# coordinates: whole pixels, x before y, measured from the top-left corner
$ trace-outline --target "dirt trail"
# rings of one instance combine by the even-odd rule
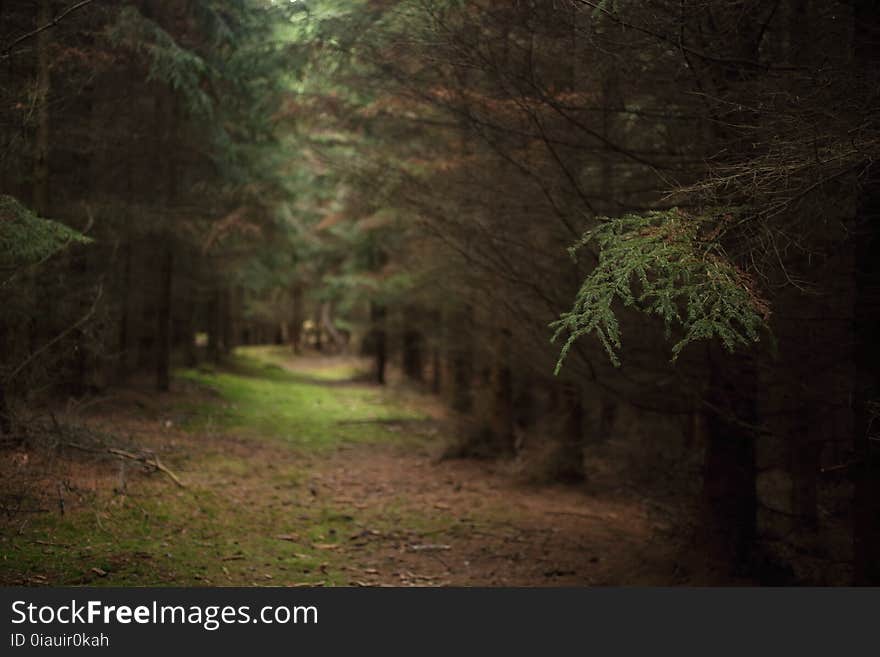
[[[530,485],[513,475],[505,463],[440,458],[441,447],[428,441],[412,445],[347,445],[309,461],[309,489],[314,500],[349,512],[352,526],[357,528],[333,553],[345,563],[339,565],[350,574],[350,585],[568,586],[638,584],[650,585],[671,584],[675,579],[675,541],[670,541],[672,527],[647,506],[637,501],[590,496],[578,487],[555,485]],[[409,526],[414,518],[432,529],[422,530]],[[301,372],[302,363],[286,362],[284,367]],[[393,431],[407,431],[407,423],[388,427]]]
[[[671,583],[669,552],[662,547],[668,540],[667,528],[637,504],[596,499],[572,489],[559,487],[527,487],[483,464],[460,461],[436,461],[428,451],[405,448],[361,446],[341,450],[325,461],[316,463],[312,484],[315,495],[343,508],[354,507],[354,524],[365,528],[340,548],[347,560],[353,583],[373,584],[470,585],[506,585],[511,586],[645,584]],[[419,515],[445,527],[439,530],[419,531],[401,522],[393,532],[370,530],[371,523],[393,527],[396,520]]]
[[[24,504],[46,511],[0,524],[0,584],[229,585],[562,586],[685,583],[676,564],[678,541],[669,522],[643,500],[587,492],[583,487],[524,484],[507,462],[440,459],[449,429],[432,397],[339,380],[339,361],[275,358],[253,360],[249,354],[233,370],[179,378],[172,393],[119,392],[114,403],[95,405],[85,422],[115,440],[125,439],[160,456],[188,485],[182,491],[161,474],[124,466],[111,456],[97,461],[86,454],[32,451],[0,454],[5,484],[27,479],[30,493]]]

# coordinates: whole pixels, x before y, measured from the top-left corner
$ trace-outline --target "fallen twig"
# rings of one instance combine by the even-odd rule
[[[177,485],[182,488],[186,488],[186,485],[180,480],[178,476],[160,461],[158,456],[151,454],[137,454],[121,449],[113,447],[108,447],[101,449],[94,448],[71,442],[66,442],[65,445],[88,452],[95,453],[108,453],[115,456],[140,462],[157,470],[162,472],[172,480]]]

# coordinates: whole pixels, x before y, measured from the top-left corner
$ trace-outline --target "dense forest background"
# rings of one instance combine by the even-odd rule
[[[873,0],[278,0],[4,0],[0,9],[0,432],[9,446],[29,439],[28,409],[45,397],[85,398],[149,372],[158,390],[170,389],[174,367],[224,359],[239,344],[278,343],[299,351],[355,352],[370,356],[378,384],[397,374],[443,397],[462,427],[455,455],[517,459],[538,478],[575,482],[604,479],[689,506],[694,547],[708,559],[767,583],[880,583],[880,450],[877,437],[880,185],[880,3]]]

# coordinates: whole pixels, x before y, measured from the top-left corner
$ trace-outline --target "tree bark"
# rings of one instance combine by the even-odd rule
[[[877,405],[880,401],[880,304],[880,238],[876,225],[880,218],[880,186],[870,189],[866,189],[860,213],[861,224],[868,233],[858,241],[856,263],[856,299],[854,313],[856,384],[854,404],[854,449],[856,456],[853,539],[856,583],[860,585],[880,585],[880,431]]]
[[[6,399],[5,384],[0,380],[0,435],[8,435],[12,429],[11,415],[9,409],[7,398]]]
[[[298,356],[301,352],[302,326],[304,320],[303,305],[303,292],[302,285],[298,283],[294,285],[291,294],[291,324],[289,334],[290,343],[293,352]]]
[[[472,308],[466,307],[460,312],[456,314],[457,320],[453,322],[452,328],[455,337],[449,336],[452,342],[449,346],[452,386],[451,392],[453,409],[460,413],[469,413],[473,408],[472,382],[474,373],[472,338]]]
[[[755,430],[758,419],[756,403],[757,377],[753,356],[739,353],[734,357],[722,353],[719,345],[710,345],[710,372],[708,432],[704,468],[703,488],[705,509],[704,532],[710,556],[719,561],[730,564],[735,571],[742,571],[748,566],[757,532],[757,518]]]
[[[12,429],[12,420],[6,394],[6,383],[1,373],[0,375],[0,435],[9,434]],[[6,341],[7,331],[3,318],[0,318],[0,372],[2,372],[2,366],[6,365],[6,357],[8,345]]]
[[[422,333],[413,325],[418,317],[418,309],[408,306],[405,310],[407,325],[403,333],[403,350],[402,357],[404,374],[412,381],[420,383],[424,380],[424,358],[423,354],[424,340]]]
[[[333,344],[334,351],[339,352],[344,352],[347,347],[346,341],[340,331],[336,328],[335,321],[333,317],[333,305],[331,301],[326,301],[321,304],[320,315],[320,325],[327,333]]]
[[[856,295],[854,317],[856,381],[854,439],[856,461],[853,538],[855,583],[859,585],[880,585],[880,436],[877,404],[880,400],[880,280],[880,179],[875,167],[866,166],[869,178],[864,182],[857,219],[856,272]],[[875,89],[878,81],[880,60],[878,29],[880,25],[880,2],[876,0],[857,0],[854,5],[854,53],[857,66],[866,78],[865,84]]]
[[[158,284],[159,296],[159,302],[157,316],[156,384],[159,391],[168,391],[170,387],[170,366],[172,346],[172,312],[173,254],[173,239],[168,235],[162,244],[162,252],[160,256],[160,263]]]
[[[208,340],[208,357],[214,364],[218,364],[222,361],[223,352],[222,337],[223,333],[222,322],[222,301],[221,297],[222,291],[221,285],[219,281],[214,281],[208,308],[208,319],[209,323]]]
[[[50,124],[49,98],[51,90],[51,81],[49,48],[51,43],[51,30],[44,30],[37,35],[37,78],[35,103],[37,116],[35,140],[33,182],[33,205],[37,214],[44,217],[49,215],[49,170]],[[37,20],[38,26],[49,24],[52,18],[51,0],[40,0]]]
[[[564,405],[564,422],[560,438],[561,443],[555,478],[561,481],[572,482],[581,481],[585,478],[584,463],[584,439],[583,426],[584,418],[583,395],[579,386],[572,384],[563,384],[562,397]]]
[[[499,453],[514,453],[513,384],[513,377],[510,365],[510,343],[511,335],[509,329],[503,328],[497,331],[493,368],[491,376],[492,394],[492,411],[490,421],[490,428],[493,440],[497,444]]]
[[[371,339],[375,362],[374,369],[374,378],[377,383],[382,384],[386,383],[387,347],[387,335],[385,325],[387,311],[384,306],[376,302],[371,302]]]

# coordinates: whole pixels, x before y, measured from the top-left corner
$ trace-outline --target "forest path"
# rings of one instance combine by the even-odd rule
[[[249,354],[271,366],[280,366],[309,385],[332,389],[335,400],[351,409],[353,416],[336,421],[338,426],[357,432],[355,440],[338,442],[332,449],[313,450],[298,457],[306,461],[303,483],[309,494],[297,496],[295,505],[341,521],[343,525],[312,536],[311,547],[324,551],[331,568],[341,571],[338,581],[354,585],[560,585],[659,584],[671,581],[670,552],[662,550],[670,529],[646,507],[635,502],[589,496],[576,487],[557,485],[528,485],[511,475],[505,464],[440,458],[451,430],[435,398],[399,386],[368,400],[373,406],[366,415],[356,404],[359,393],[380,391],[378,387],[342,378],[358,370],[359,362],[341,358],[290,358],[281,350],[256,349]],[[258,450],[251,455],[256,461],[273,457]],[[304,533],[294,531],[289,538],[301,538]],[[245,497],[253,498],[253,491],[243,491]]]
[[[282,349],[254,348],[242,351],[228,368],[181,372],[172,395],[135,394],[89,416],[88,424],[152,449],[187,483],[177,490],[165,476],[127,470],[114,461],[63,460],[44,465],[47,496],[34,503],[50,506],[56,480],[65,482],[66,512],[39,515],[0,534],[6,556],[0,563],[0,582],[17,584],[222,585],[568,586],[673,583],[676,578],[671,528],[642,502],[589,494],[576,487],[525,484],[512,475],[510,464],[440,459],[450,428],[436,399],[401,386],[378,387],[351,379],[360,364],[350,359],[290,358]]]

